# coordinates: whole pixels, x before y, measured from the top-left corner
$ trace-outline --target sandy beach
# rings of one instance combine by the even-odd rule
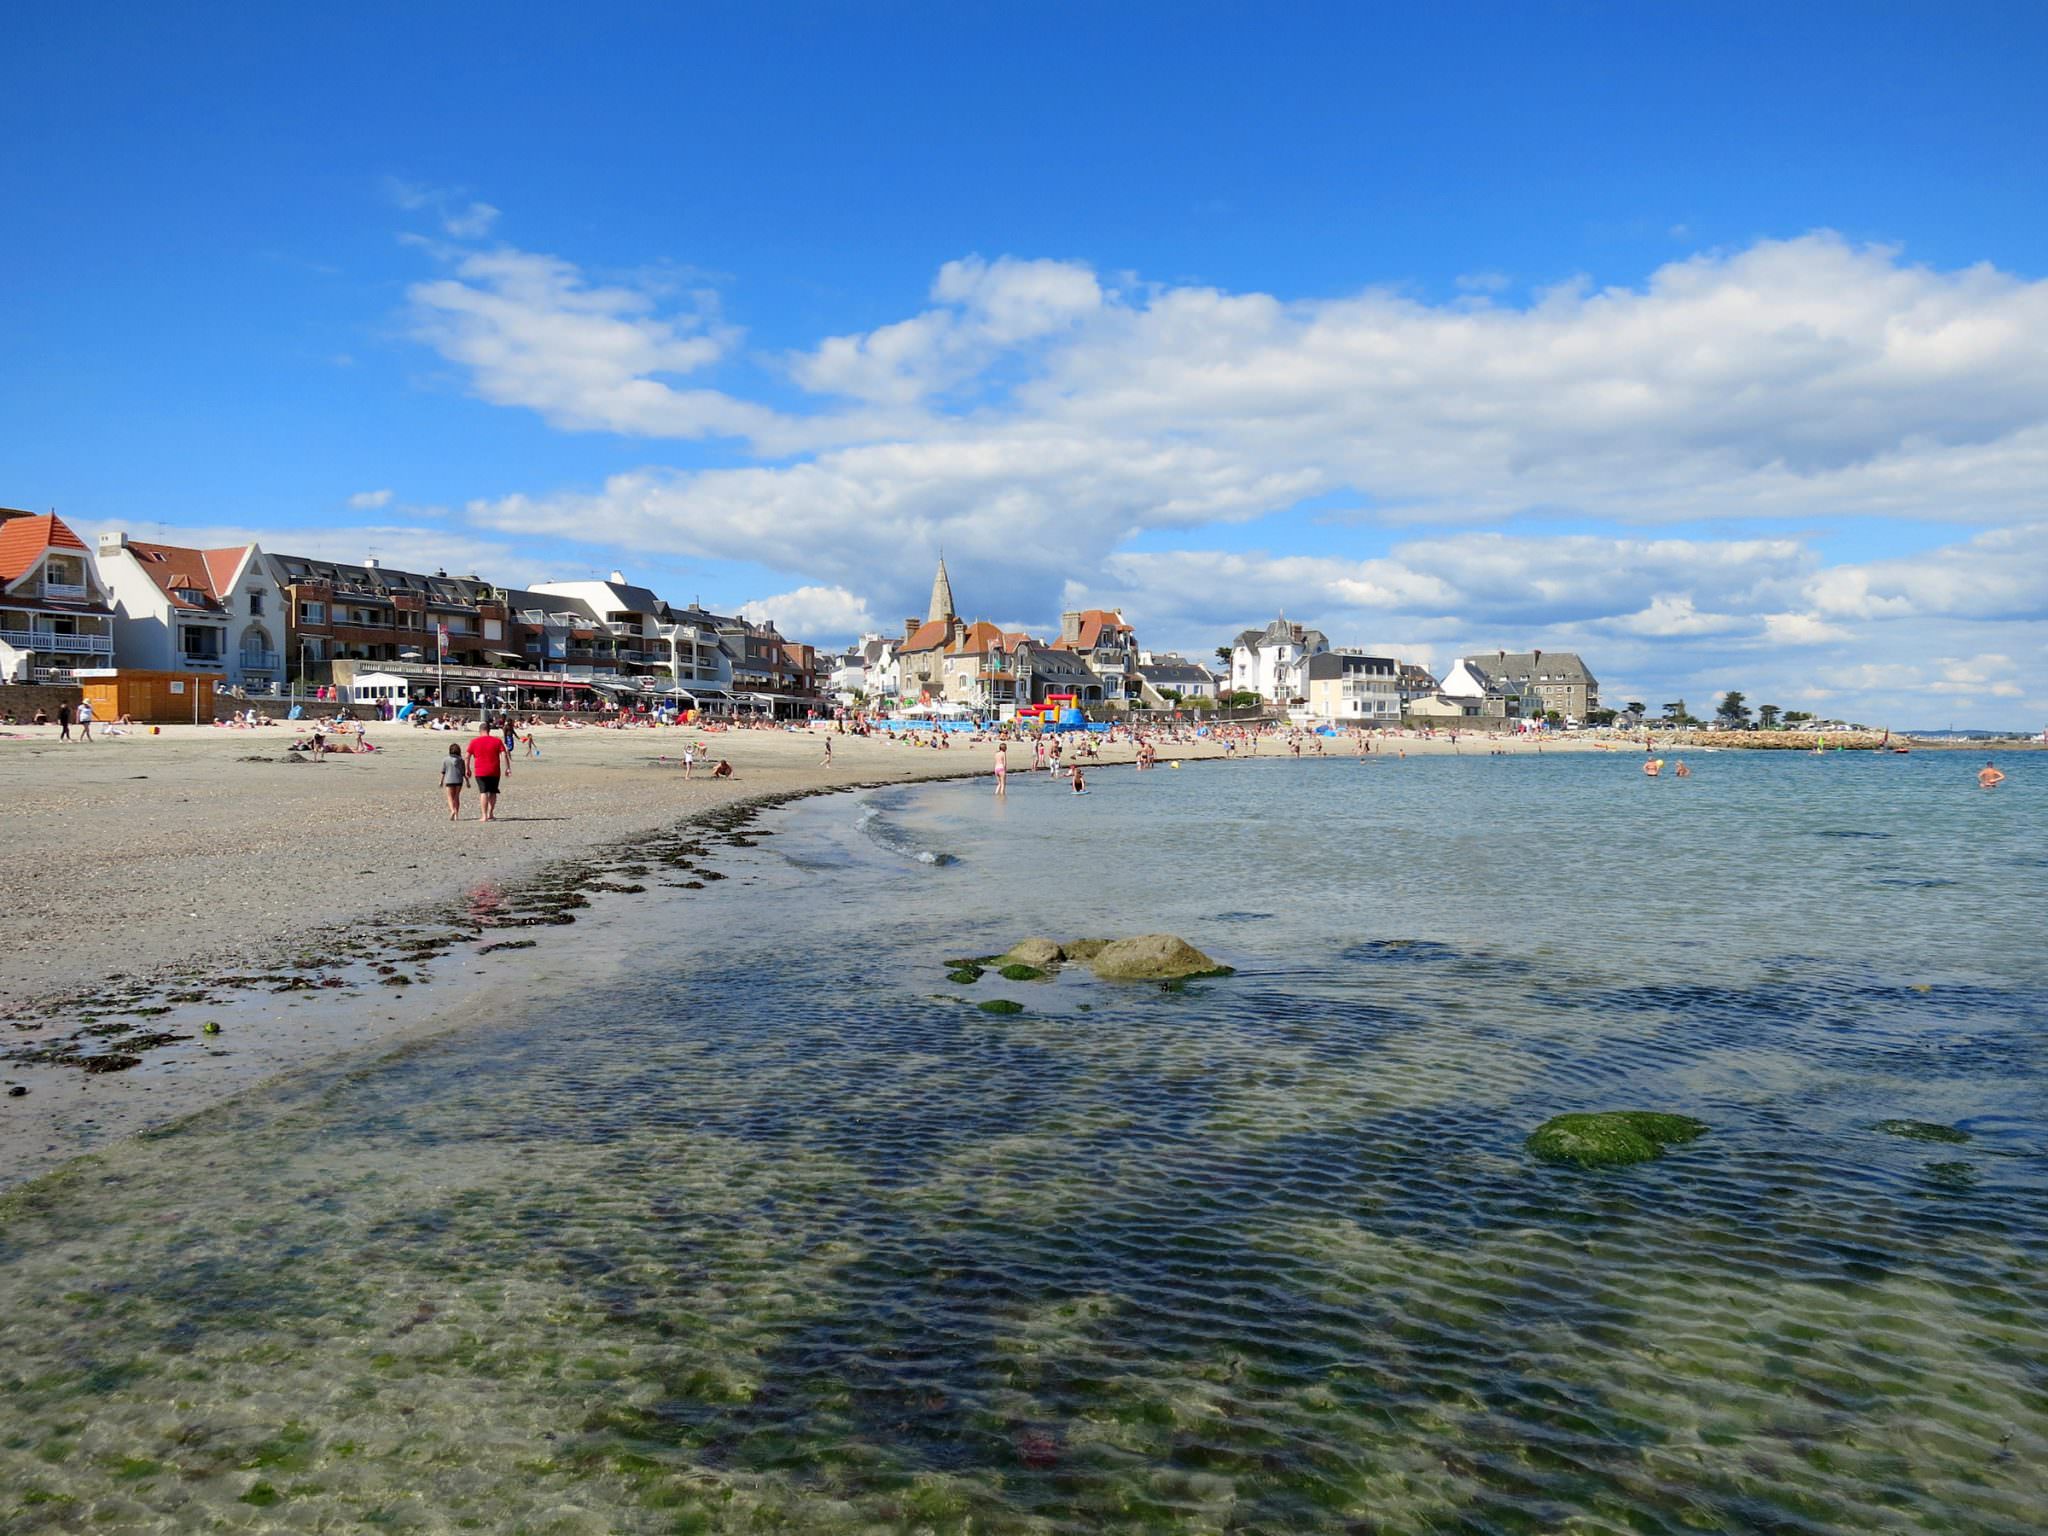
[[[172,727],[87,743],[57,741],[54,726],[0,738],[0,788],[13,812],[14,854],[1,878],[15,940],[0,958],[0,1006],[9,1020],[0,1084],[0,1182],[16,1183],[102,1144],[194,1112],[268,1078],[368,1046],[385,1046],[460,1022],[480,986],[511,988],[563,961],[566,928],[509,929],[500,944],[450,949],[445,915],[486,893],[490,904],[580,881],[581,900],[640,900],[612,873],[679,829],[746,802],[843,788],[990,773],[993,748],[958,737],[946,751],[900,739],[832,735],[833,766],[822,765],[827,729],[700,733],[685,729],[539,729],[540,758],[515,757],[496,824],[479,824],[471,791],[460,823],[446,820],[437,771],[453,735],[371,725],[378,753],[289,762],[290,728]],[[1537,751],[1532,741],[1467,736],[1382,738],[1374,751],[1397,756]],[[686,742],[733,762],[734,779],[685,778],[679,760]],[[1198,763],[1228,756],[1219,744],[1164,744],[1160,758]],[[81,1071],[78,1052],[134,1052],[132,1070]],[[1088,771],[1131,772],[1132,746],[1107,742]],[[1266,738],[1256,756],[1286,756],[1284,741]],[[1029,745],[1010,749],[1013,768],[1029,768]],[[1590,750],[1591,743],[1551,741],[1543,750]],[[394,956],[415,985],[391,985]],[[1355,752],[1349,740],[1333,740],[1328,755]]]
[[[446,821],[436,781],[451,735],[371,725],[372,756],[331,755],[317,764],[283,761],[293,737],[289,726],[236,730],[181,726],[87,743],[59,743],[55,727],[20,727],[0,744],[0,794],[10,809],[11,857],[0,881],[12,942],[0,958],[0,1010],[187,962],[245,963],[283,946],[302,949],[324,929],[456,894],[485,880],[506,884],[543,861],[609,845],[746,797],[991,771],[991,749],[961,745],[942,752],[880,737],[833,736],[834,766],[821,766],[826,730],[694,733],[683,728],[538,730],[539,760],[515,757],[497,824],[476,824],[474,792],[466,796],[463,822]],[[1456,746],[1442,738],[1389,738],[1389,747],[1412,755],[1533,746],[1467,736]],[[691,740],[734,763],[735,779],[712,782],[701,767],[687,781],[676,759]],[[1219,747],[1188,743],[1166,753],[1192,761],[1223,756]],[[1131,761],[1127,743],[1102,747],[1105,767]],[[1283,744],[1267,739],[1259,755],[1281,755]],[[1029,748],[1012,748],[1012,760],[1028,766]]]

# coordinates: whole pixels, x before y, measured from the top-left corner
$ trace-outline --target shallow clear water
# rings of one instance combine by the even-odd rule
[[[1971,789],[1972,758],[1714,754],[1690,782],[1645,781],[1623,756],[1251,764],[1097,775],[1086,797],[1028,778],[999,806],[982,784],[830,797],[769,814],[711,888],[601,898],[575,927],[550,931],[551,975],[456,1034],[274,1088],[19,1191],[0,1211],[0,1529],[962,1530],[2035,1531],[2048,1523],[2048,1152],[2045,802],[2028,758],[1996,795]],[[1068,937],[1178,931],[1240,969],[1178,993],[1091,980],[949,985],[944,962],[1035,934]],[[1595,1174],[1535,1163],[1521,1140],[1551,1113],[1607,1106],[1681,1110],[1712,1130],[1657,1162]],[[1890,1118],[1939,1122],[1969,1139],[1926,1143],[1879,1132]],[[998,995],[1027,1011],[995,1018],[960,1001]]]

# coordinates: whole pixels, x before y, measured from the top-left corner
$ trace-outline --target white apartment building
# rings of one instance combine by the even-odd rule
[[[1355,651],[1324,651],[1309,658],[1305,668],[1309,716],[1318,723],[1358,726],[1390,726],[1399,724],[1402,708],[1398,661],[1390,657],[1371,656]]]
[[[1241,631],[1233,643],[1230,682],[1232,692],[1252,692],[1272,702],[1287,704],[1307,697],[1307,660],[1331,649],[1322,632],[1286,620],[1282,615],[1260,630]]]
[[[96,556],[99,573],[115,604],[115,658],[120,668],[212,672],[230,686],[269,691],[283,680],[285,604],[267,561],[256,544],[207,550],[133,540],[117,529],[102,534]]]

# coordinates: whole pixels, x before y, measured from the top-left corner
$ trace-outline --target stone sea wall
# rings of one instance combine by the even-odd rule
[[[36,710],[40,708],[53,720],[60,705],[69,705],[75,710],[82,698],[82,689],[72,685],[0,684],[0,714],[11,711],[22,721],[32,720]]]

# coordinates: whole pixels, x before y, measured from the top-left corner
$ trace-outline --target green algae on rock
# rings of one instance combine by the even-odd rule
[[[970,985],[980,980],[985,971],[980,965],[958,965],[948,972],[948,980],[959,985]]]
[[[1885,1134],[1915,1141],[1946,1144],[1963,1144],[1973,1139],[1969,1132],[1943,1124],[1909,1119],[1890,1119],[1878,1123],[1874,1128]]]
[[[982,1001],[975,1005],[982,1011],[987,1013],[1008,1015],[1022,1013],[1023,1005],[1010,1000],[997,998]]]
[[[1008,981],[1035,981],[1044,979],[1047,974],[1046,970],[1032,964],[1013,962],[1000,967],[998,974]]]
[[[1703,1122],[1683,1116],[1645,1111],[1613,1111],[1557,1115],[1543,1124],[1524,1143],[1531,1153],[1544,1161],[1588,1167],[1621,1166],[1658,1158],[1667,1146],[1689,1143],[1709,1129]]]

